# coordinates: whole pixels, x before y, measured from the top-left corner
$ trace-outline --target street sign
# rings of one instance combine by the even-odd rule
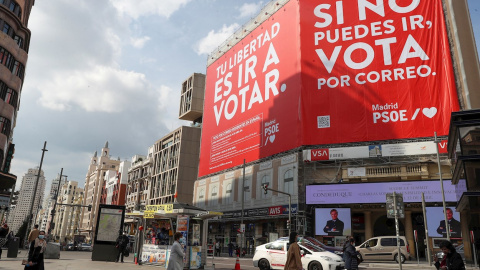
[[[245,233],[245,224],[240,224],[240,233]]]
[[[147,219],[153,219],[155,215],[155,212],[145,211],[144,214],[144,218]]]
[[[386,200],[387,218],[395,218],[395,207],[394,202],[395,200],[396,202],[396,209],[398,218],[405,218],[404,204],[403,199],[403,195],[400,193],[395,193],[395,199],[394,201],[394,196],[393,193],[387,193],[386,196]]]

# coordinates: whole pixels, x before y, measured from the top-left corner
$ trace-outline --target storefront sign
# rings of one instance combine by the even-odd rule
[[[425,180],[425,181],[391,182],[371,183],[349,184],[317,185],[308,185],[306,188],[306,204],[343,204],[366,203],[386,203],[386,193],[397,192],[403,194],[404,202],[421,202],[421,194],[424,193],[426,202],[442,202],[442,196],[440,182],[437,180]],[[457,194],[466,191],[464,184],[457,186],[451,184],[450,180],[444,180],[445,200],[449,202],[457,202]],[[457,189],[463,189],[463,191]]]
[[[155,216],[155,212],[149,211],[145,211],[144,214],[144,218],[147,219],[153,219]]]
[[[244,212],[244,217],[250,217],[267,216],[288,215],[288,205],[284,205],[282,206],[277,206],[260,208],[250,209],[245,209]],[[223,219],[228,218],[237,218],[241,217],[241,210],[236,210],[238,211],[229,211],[223,212],[223,215],[219,218]],[[292,204],[291,209],[292,207],[292,214],[298,213],[297,212],[297,204]]]
[[[305,161],[319,161],[330,160],[351,159],[360,158],[383,157],[405,156],[418,155],[436,154],[436,144],[432,141],[427,141],[425,142],[417,142],[393,144],[348,147],[336,148],[327,148],[303,150],[303,156]]]
[[[173,209],[173,204],[164,204],[160,205],[149,205],[145,206],[145,212],[152,212],[154,213],[160,211],[164,211],[167,213],[172,213]]]

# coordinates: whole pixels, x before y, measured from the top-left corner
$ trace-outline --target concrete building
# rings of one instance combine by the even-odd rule
[[[60,174],[57,174],[56,178],[54,178],[51,182],[49,192],[46,196],[42,205],[42,209],[41,213],[42,217],[39,221],[39,228],[43,228],[44,231],[48,232],[49,228],[50,228],[51,216],[51,212],[53,209],[58,188],[61,186],[59,185],[60,179]],[[66,181],[66,177],[65,176],[64,181]]]
[[[30,213],[30,208],[33,200],[33,210],[34,220],[35,220],[44,195],[46,181],[42,170],[39,172],[39,167],[32,169],[28,169],[28,171],[22,178],[22,180],[19,197],[15,210],[9,215],[9,219],[8,223],[11,229],[16,233],[23,223],[25,221],[26,221]],[[34,193],[35,185],[37,178],[38,173],[40,176],[38,180],[37,191],[34,198]]]
[[[183,126],[168,134],[153,144],[153,168],[150,182],[148,182],[148,205],[155,205],[172,203],[175,201],[192,204],[193,194],[193,187],[198,171],[198,159],[201,129],[197,127],[191,127]]]
[[[131,165],[131,161],[122,161],[119,166],[119,170],[116,172],[108,171],[105,176],[104,185],[102,189],[102,193],[101,204],[116,205],[125,205],[126,199],[127,180],[128,174],[128,170]]]
[[[341,245],[340,241],[346,235],[354,235],[358,244],[374,236],[395,235],[395,225],[392,219],[388,219],[385,207],[385,194],[395,191],[403,194],[405,203],[405,218],[400,220],[400,234],[407,238],[411,255],[415,257],[417,248],[421,257],[425,257],[425,242],[432,244],[443,238],[436,228],[443,215],[440,211],[439,219],[428,223],[437,226],[426,235],[420,196],[423,191],[426,195],[427,207],[442,207],[439,174],[445,182],[446,207],[457,208],[463,223],[461,237],[452,237],[452,242],[456,245],[464,244],[467,262],[473,260],[468,230],[478,229],[478,214],[470,216],[466,204],[478,206],[478,196],[461,200],[455,194],[465,194],[465,184],[452,175],[451,163],[447,156],[445,134],[439,137],[440,143],[434,141],[434,134],[379,140],[360,139],[345,142],[317,143],[306,143],[267,155],[262,155],[273,142],[286,134],[270,136],[267,124],[285,123],[279,120],[285,107],[278,104],[280,100],[277,96],[265,110],[254,111],[262,118],[262,124],[249,130],[254,134],[261,129],[256,145],[260,141],[258,155],[247,160],[245,175],[239,162],[230,166],[228,157],[219,164],[220,170],[215,170],[215,159],[211,158],[202,164],[200,170],[213,173],[203,173],[195,183],[194,205],[208,209],[223,211],[224,215],[210,223],[209,232],[212,238],[223,240],[224,247],[230,241],[239,241],[237,233],[241,223],[247,226],[242,245],[247,246],[250,253],[254,250],[253,244],[258,245],[286,235],[288,214],[285,210],[285,196],[271,191],[263,192],[261,186],[266,183],[273,189],[292,194],[292,229],[306,235],[312,236],[330,246]],[[219,126],[219,120],[230,121],[230,125],[240,124],[231,120],[239,114],[247,114],[251,106],[267,103],[268,95],[256,105],[250,99],[249,108],[239,103],[240,98],[255,86],[248,84],[249,77],[245,75],[236,88],[235,67],[243,56],[246,63],[253,63],[250,73],[258,75],[268,64],[257,63],[263,56],[258,51],[259,45],[253,37],[266,38],[269,29],[281,26],[275,41],[270,43],[267,56],[276,48],[278,64],[289,60],[280,56],[287,40],[279,37],[289,24],[282,20],[290,10],[296,16],[310,16],[304,10],[313,10],[316,4],[308,1],[297,1],[301,8],[296,10],[294,1],[283,0],[269,3],[260,13],[230,37],[208,57],[205,97],[211,98],[217,107],[205,105],[204,110],[210,110],[208,119],[203,115],[203,129],[211,121]],[[480,107],[480,67],[466,0],[445,0],[437,8],[445,13],[436,27],[446,27],[444,37],[451,52],[443,55],[447,62],[451,54],[452,64],[448,71],[453,75],[455,83],[451,104],[458,102],[460,111]],[[313,132],[325,132],[324,138],[336,138],[346,134],[358,134],[370,129],[355,130],[346,123],[349,117],[344,117],[334,126],[330,125],[330,118],[337,110],[349,108],[347,99],[333,101],[333,92],[328,92],[325,115],[313,110],[312,115],[326,118],[317,118]],[[331,209],[337,209],[341,219],[348,220],[349,228],[341,233],[325,232],[325,222],[330,220]],[[281,78],[281,93],[296,83],[300,84],[310,79],[318,79],[300,69],[298,74],[290,74],[288,78]],[[310,55],[306,48],[312,44],[306,43],[299,52],[306,70],[311,66],[318,67],[313,59],[318,60],[320,45]],[[308,28],[309,21],[299,27],[305,30],[315,29],[318,38],[328,30],[321,22],[314,26],[316,18],[312,18],[312,25]],[[297,110],[287,110],[298,118],[299,125],[306,123],[306,107],[300,106]],[[339,28],[348,26],[343,19],[336,21],[333,13],[326,15],[320,10],[320,15],[331,16],[333,24],[337,23]],[[299,127],[291,122],[279,129],[295,133]],[[348,90],[332,87],[326,91],[338,91],[362,89],[361,85],[349,85]],[[225,145],[217,145],[217,149],[229,150],[234,139],[229,137],[230,141],[225,141]],[[348,131],[331,135],[326,132],[340,126]],[[299,85],[297,90],[309,96],[311,88]],[[205,134],[211,130],[202,130],[202,140],[211,140]],[[213,147],[204,149],[202,144],[202,150],[212,156]],[[359,71],[341,71],[354,77]],[[366,115],[357,121],[373,122]],[[418,235],[418,246],[414,245],[414,230]],[[473,140],[474,131],[462,138]],[[210,80],[209,68],[212,64],[215,68]],[[233,144],[233,153],[243,150]],[[257,52],[246,49],[257,45]],[[314,88],[316,95],[325,89]],[[425,129],[425,126],[415,126],[415,130]],[[438,145],[441,159],[435,154]],[[308,131],[298,137],[311,136]],[[222,84],[221,74],[227,74],[222,78],[228,83]],[[313,100],[302,100],[306,106]],[[289,35],[292,40],[303,38]],[[219,112],[222,105],[229,109]],[[297,75],[301,77],[301,82],[295,81]],[[247,50],[251,55],[238,53]],[[223,131],[237,131],[223,127]],[[240,93],[236,98],[230,93]],[[310,34],[303,30],[303,36]],[[442,124],[443,130],[448,118]],[[254,100],[259,97],[252,94]],[[389,131],[385,128],[380,133]]]
[[[77,227],[74,225],[77,225],[76,220],[78,220],[79,207],[63,205],[62,204],[74,205],[76,201],[83,197],[83,189],[78,187],[78,181],[68,181],[62,185],[61,189],[58,194],[56,212],[55,216],[54,221],[55,226],[51,232],[53,239],[60,242],[64,242],[73,241],[73,235]]]
[[[153,147],[149,147],[147,156],[135,155],[131,160],[131,165],[128,171],[128,179],[126,204],[126,212],[129,213],[133,212],[135,210],[141,210],[145,209],[145,206],[149,197],[148,189],[151,176],[151,173],[153,169]]]
[[[14,186],[16,182],[17,176],[10,174],[10,166],[16,146],[13,142],[13,133],[19,108],[21,92],[25,74],[25,67],[27,62],[30,43],[31,33],[28,27],[28,23],[31,10],[35,2],[34,0],[6,0],[0,2],[0,29],[2,29],[0,36],[0,196],[4,194],[7,198],[9,193],[14,191]]]
[[[84,191],[83,205],[91,205],[91,211],[87,208],[83,208],[79,231],[82,234],[86,236],[89,240],[93,240],[93,235],[95,231],[97,215],[102,194],[102,190],[107,172],[111,175],[115,175],[119,168],[120,162],[119,160],[114,160],[110,158],[110,150],[108,146],[108,141],[107,141],[101,151],[101,155],[97,157],[97,152],[94,153],[86,175]]]

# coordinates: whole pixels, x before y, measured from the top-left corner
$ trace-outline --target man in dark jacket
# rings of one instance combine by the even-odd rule
[[[336,209],[332,209],[330,212],[332,219],[327,221],[327,223],[325,227],[324,228],[324,232],[328,234],[330,236],[342,236],[343,234],[344,226],[344,222],[338,219],[338,212]]]
[[[119,252],[116,262],[118,262],[121,257],[122,264],[124,261],[124,253],[129,243],[129,239],[126,233],[121,234],[122,233],[120,230],[120,234],[119,236],[116,241],[116,248],[117,248]]]
[[[460,222],[456,220],[453,216],[453,212],[451,208],[446,208],[447,218],[448,223],[450,232],[450,236],[455,237],[461,237],[461,227]],[[443,236],[444,237],[446,237],[446,231],[445,220],[441,220],[440,223],[439,227],[437,229],[437,233]]]
[[[442,241],[439,246],[444,254],[444,258],[440,263],[436,256],[434,256],[435,266],[437,269],[442,270],[465,270],[465,266],[462,258],[460,254],[456,252],[456,250],[452,243],[448,241]]]
[[[6,242],[7,241],[6,236],[8,235],[9,229],[8,225],[6,223],[1,226],[3,227],[0,227],[0,258],[1,260],[2,250],[2,244],[3,246]]]

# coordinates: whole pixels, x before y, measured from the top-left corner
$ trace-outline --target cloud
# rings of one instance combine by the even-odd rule
[[[136,20],[141,16],[156,15],[162,16],[168,18],[176,11],[186,4],[192,0],[142,0],[140,1],[136,0],[110,0],[110,3],[122,14],[130,17]]]
[[[41,93],[40,104],[50,109],[62,111],[70,110],[73,105],[77,105],[88,112],[106,112],[111,113],[124,111],[126,108],[143,105],[149,101],[149,93],[153,88],[146,79],[144,75],[136,72],[117,69],[105,66],[96,66],[86,70],[82,70],[62,72],[57,72],[51,80],[45,81],[39,87],[44,90]]]
[[[133,38],[132,36],[130,43],[131,41],[132,46],[139,49],[143,48],[146,42],[150,40],[151,38],[147,36],[143,36],[145,37],[137,38]]]
[[[257,3],[246,3],[242,5],[239,9],[240,13],[239,18],[250,17],[254,17],[263,6],[263,1],[261,1]]]
[[[233,35],[235,31],[239,28],[239,24],[235,23],[229,26],[223,25],[222,29],[217,32],[215,30],[211,30],[208,35],[200,40],[196,46],[195,50],[198,55],[205,54],[209,54],[223,42],[228,38]]]

